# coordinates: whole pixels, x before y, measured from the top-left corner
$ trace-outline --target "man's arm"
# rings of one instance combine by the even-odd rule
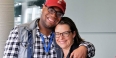
[[[95,48],[93,44],[89,42],[85,41],[83,42],[78,46],[85,46],[87,49],[87,56],[89,57],[93,57],[95,54]]]
[[[19,43],[20,45],[18,38],[19,40],[18,35],[18,30],[16,26],[15,29],[14,27],[12,31],[11,29],[11,31],[6,42],[6,45],[5,45],[3,58],[18,58],[18,52],[19,48],[18,50],[19,46]]]
[[[84,41],[83,43],[82,41],[78,48],[73,51],[70,56],[70,58],[74,58],[72,57],[77,58],[83,58],[90,57],[90,58],[94,56],[95,54],[95,48],[93,44],[89,42]]]

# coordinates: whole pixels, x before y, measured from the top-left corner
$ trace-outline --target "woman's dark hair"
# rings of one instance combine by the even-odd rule
[[[74,30],[76,34],[76,36],[74,38],[74,42],[78,44],[80,44],[83,40],[80,36],[77,28],[75,24],[72,20],[73,19],[71,19],[67,17],[62,17],[60,22],[58,23],[61,24],[65,24],[69,25],[70,28],[73,34]]]

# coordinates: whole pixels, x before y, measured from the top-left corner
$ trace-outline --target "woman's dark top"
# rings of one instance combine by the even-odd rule
[[[72,44],[74,45],[72,45],[68,54],[66,58],[70,58],[70,56],[73,51],[74,50],[79,47],[79,44],[75,43]],[[63,55],[62,58],[64,57]],[[85,57],[88,58],[90,57]]]

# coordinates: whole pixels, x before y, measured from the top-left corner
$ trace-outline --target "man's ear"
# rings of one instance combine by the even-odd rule
[[[44,9],[46,7],[45,4],[42,4],[43,7],[41,8]]]
[[[46,6],[43,4],[42,3],[43,8],[42,6],[42,12],[43,12]]]

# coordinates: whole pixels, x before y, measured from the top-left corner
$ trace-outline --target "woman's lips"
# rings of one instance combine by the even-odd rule
[[[59,41],[59,43],[63,44],[67,41]]]

